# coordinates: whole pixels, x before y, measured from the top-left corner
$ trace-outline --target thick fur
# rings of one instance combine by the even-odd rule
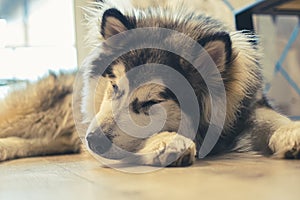
[[[58,76],[52,74],[47,77],[33,84],[28,83],[25,89],[19,89],[10,93],[0,104],[0,161],[17,158],[33,156],[79,152],[80,148],[80,140],[76,132],[72,112],[72,95],[74,75],[62,75]]]
[[[129,158],[122,158],[127,162],[133,162],[137,164],[183,166],[192,164],[202,144],[207,128],[210,123],[211,107],[207,89],[203,80],[190,63],[177,55],[157,49],[147,49],[133,50],[116,59],[102,74],[98,72],[104,60],[114,55],[114,52],[137,38],[128,38],[117,45],[111,43],[109,39],[113,36],[131,29],[149,27],[168,28],[186,34],[203,46],[217,66],[222,78],[225,87],[226,93],[226,117],[222,135],[210,154],[217,154],[235,151],[240,152],[256,152],[281,158],[300,158],[300,123],[292,121],[274,110],[269,104],[267,98],[262,95],[263,80],[259,63],[260,57],[260,48],[255,36],[246,32],[239,32],[233,31],[217,20],[202,14],[195,14],[173,7],[164,8],[158,7],[140,10],[131,8],[127,10],[114,8],[108,3],[99,3],[93,5],[89,12],[89,25],[98,27],[98,30],[93,27],[90,36],[95,48],[82,67],[83,84],[81,105],[82,123],[88,127],[86,133],[86,145],[92,153],[115,159],[120,159],[112,149],[106,140],[127,151],[135,153],[140,156]],[[57,75],[52,74],[34,84],[30,84],[24,89],[13,92],[1,103],[0,126],[0,161],[22,157],[74,152],[78,152],[80,148],[80,141],[77,135],[72,117],[71,95],[74,76],[66,74]],[[147,63],[157,63],[169,66],[181,73],[191,84],[198,99],[201,112],[200,117],[200,127],[194,140],[189,139],[189,133],[183,134],[177,134],[178,125],[182,119],[180,115],[180,107],[175,95],[164,86],[153,83],[134,89],[130,85],[125,73],[135,67]],[[163,120],[163,115],[158,111],[163,107],[167,117],[163,128],[157,132],[153,132],[144,138],[136,137],[129,135],[116,124],[117,119],[124,126],[129,123],[127,110],[132,121],[138,125],[145,126],[150,122],[149,113],[157,120]],[[178,46],[185,47],[177,38],[170,35],[167,40]],[[118,109],[113,111],[112,102],[116,103]],[[101,127],[106,139],[98,132]],[[73,107],[79,110],[79,104]],[[149,74],[140,74],[141,77]]]

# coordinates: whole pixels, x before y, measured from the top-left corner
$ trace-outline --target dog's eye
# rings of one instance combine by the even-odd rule
[[[118,99],[124,95],[124,90],[120,90],[120,89],[116,84],[112,84],[113,89],[114,93],[113,97],[114,99]]]
[[[147,114],[150,107],[156,104],[163,102],[164,101],[157,100],[153,100],[138,102],[140,101],[136,98],[131,104],[131,107],[133,111],[134,112],[138,114],[142,111],[143,112],[146,114]]]
[[[118,93],[119,89],[119,87],[115,84],[112,85],[114,92],[114,93]]]
[[[143,102],[141,105],[142,108],[150,107],[151,106],[159,103],[163,101],[151,100],[149,101]]]

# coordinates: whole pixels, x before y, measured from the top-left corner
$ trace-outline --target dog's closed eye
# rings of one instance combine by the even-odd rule
[[[148,113],[149,108],[154,105],[163,102],[162,100],[156,100],[142,101],[140,102],[137,98],[131,103],[131,107],[134,112],[138,114],[141,112],[145,112]]]
[[[115,93],[117,93],[119,91],[119,87],[115,84],[112,85],[114,92]]]
[[[118,99],[123,96],[125,92],[123,91],[125,90],[121,90],[116,84],[112,84],[113,89],[114,93],[114,99]]]
[[[153,100],[149,100],[151,101],[146,101],[141,103],[141,107],[144,108],[146,108],[151,107],[151,106],[162,102],[163,101]]]

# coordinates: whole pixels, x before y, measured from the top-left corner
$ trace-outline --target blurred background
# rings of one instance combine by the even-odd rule
[[[75,33],[74,8],[74,0],[0,0],[0,66],[1,68],[0,79],[9,79],[13,78],[20,79],[35,79],[51,69],[56,70],[61,68],[66,69],[77,67],[77,61]]]
[[[17,82],[25,80],[34,80],[44,75],[50,70],[54,71],[65,70],[75,70],[81,63],[90,50],[85,44],[83,39],[86,35],[86,31],[82,23],[84,20],[84,13],[81,7],[87,5],[88,0],[0,0],[0,98],[3,98],[11,85]],[[272,99],[282,112],[295,119],[300,119],[300,43],[299,30],[300,24],[299,20],[300,12],[299,15],[282,16],[260,15],[254,15],[255,30],[260,36],[260,41],[264,48],[263,52],[264,56],[263,62],[266,81],[266,93]],[[202,6],[207,6],[207,10],[215,10],[221,19],[223,15],[229,15],[233,22],[235,12],[250,4],[255,2],[255,0],[214,0],[212,6],[205,4],[208,0],[202,0]],[[137,5],[147,7],[146,1],[142,1],[133,0]],[[191,0],[185,1],[196,9],[195,2],[199,3],[201,1]],[[282,73],[277,69],[279,63],[286,73]],[[164,3],[169,0],[163,0],[159,3]],[[150,4],[155,0],[149,0]],[[220,8],[216,4],[220,5],[224,6]]]

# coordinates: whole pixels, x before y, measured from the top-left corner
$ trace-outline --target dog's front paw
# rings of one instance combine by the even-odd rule
[[[192,165],[194,163],[196,154],[196,148],[194,143],[192,142],[193,143],[186,149],[184,153],[181,152],[175,156],[174,154],[175,159],[174,159],[175,161],[169,165],[167,166],[174,167],[182,167]],[[172,157],[171,154],[168,156]]]
[[[192,164],[195,160],[196,150],[195,143],[190,139],[178,134],[174,132],[164,132],[158,134],[152,138],[148,141],[146,143],[143,149],[138,152],[143,154],[142,159],[142,164],[158,166],[174,166],[172,167],[188,166]]]
[[[300,159],[300,122],[293,122],[279,128],[271,137],[269,142],[269,146],[274,153],[274,156],[278,158],[296,159]]]

